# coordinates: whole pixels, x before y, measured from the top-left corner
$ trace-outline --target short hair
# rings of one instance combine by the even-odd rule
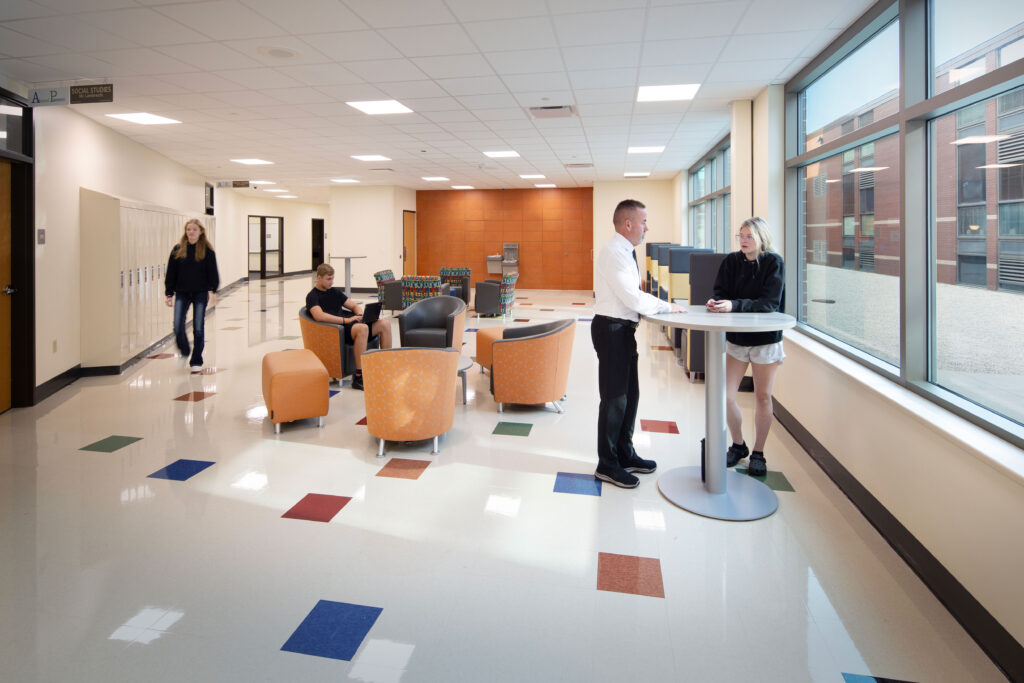
[[[620,202],[617,206],[613,214],[613,224],[617,230],[626,219],[628,215],[639,209],[646,209],[646,206],[640,201],[632,199],[627,199]]]
[[[321,277],[335,274],[335,269],[330,264],[326,263],[322,263],[317,267],[316,272],[317,277]]]
[[[747,227],[750,231],[758,247],[758,257],[769,251],[774,251],[772,243],[770,230],[767,221],[760,217],[755,216],[747,219],[740,225],[740,229]]]

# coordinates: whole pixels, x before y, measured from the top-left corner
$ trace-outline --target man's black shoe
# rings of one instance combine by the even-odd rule
[[[359,390],[364,390],[363,379],[362,374],[356,374],[353,378],[351,388]]]
[[[635,488],[639,483],[639,478],[620,467],[619,468],[603,470],[599,467],[595,473],[596,478],[622,488]]]
[[[657,467],[656,461],[652,460],[643,459],[634,453],[627,461],[621,464],[622,468],[627,472],[634,473],[651,473],[655,471]]]
[[[763,453],[755,451],[750,456],[748,467],[748,474],[752,476],[762,477],[767,475],[766,461]]]
[[[750,454],[745,442],[739,445],[732,444],[727,451],[727,467],[733,467],[741,460],[747,457]]]

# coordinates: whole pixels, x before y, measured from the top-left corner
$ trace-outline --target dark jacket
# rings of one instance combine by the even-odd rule
[[[732,312],[777,312],[784,306],[784,263],[782,257],[774,252],[766,252],[754,261],[748,260],[741,251],[729,253],[720,265],[712,292],[715,299],[732,301]],[[727,341],[743,346],[757,346],[782,341],[782,331],[768,332],[738,333],[726,333]]]
[[[208,245],[204,257],[200,262],[195,260],[195,245],[189,244],[187,248],[187,256],[183,259],[175,258],[180,245],[175,245],[172,249],[168,263],[165,280],[165,296],[171,296],[176,292],[187,292],[191,293],[207,291],[216,292],[219,286],[219,277],[215,253]]]

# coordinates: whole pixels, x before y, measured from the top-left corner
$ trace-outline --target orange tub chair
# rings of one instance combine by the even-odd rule
[[[572,318],[533,325],[503,328],[501,339],[495,339],[491,347],[491,389],[500,414],[504,403],[525,404],[541,404],[552,403],[559,413],[564,412],[558,402],[565,396],[569,373],[576,322]]]

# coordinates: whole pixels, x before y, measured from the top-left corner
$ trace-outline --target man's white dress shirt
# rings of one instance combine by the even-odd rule
[[[671,304],[640,290],[640,277],[637,264],[634,260],[632,244],[617,231],[602,248],[598,256],[594,290],[596,300],[594,312],[598,315],[637,322],[641,314],[667,313],[671,311]]]

